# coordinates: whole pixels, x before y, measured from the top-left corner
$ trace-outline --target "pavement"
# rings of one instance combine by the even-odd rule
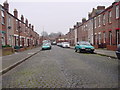
[[[0,57],[1,59],[2,57],[2,68],[0,68],[0,75],[5,73],[9,71],[10,70],[23,62],[37,53],[42,49],[39,47],[35,48],[30,50],[28,50],[21,52],[16,52],[13,54],[5,56]]]
[[[117,57],[115,51],[104,49],[95,49],[94,53],[105,56],[117,59]],[[72,49],[74,49],[74,46],[69,47]]]

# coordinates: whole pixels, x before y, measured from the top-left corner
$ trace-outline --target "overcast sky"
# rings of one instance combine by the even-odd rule
[[[43,27],[45,32],[46,30],[48,33],[55,32],[61,32],[65,34],[69,31],[69,28],[73,27],[73,25],[77,22],[81,22],[81,19],[85,17],[86,19],[88,15],[89,14],[87,13],[92,11],[92,8],[96,8],[99,5],[105,6],[107,7],[111,5],[114,1],[115,0],[8,0],[10,8],[10,11],[13,15],[13,11],[15,7],[17,9],[19,14],[19,19],[21,15],[24,15],[24,18],[27,18],[29,22],[30,23],[35,26],[35,32],[36,30],[39,34],[43,31]],[[1,4],[6,0],[0,0],[0,4]]]

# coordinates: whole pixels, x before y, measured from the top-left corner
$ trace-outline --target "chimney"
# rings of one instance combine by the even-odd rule
[[[77,25],[74,25],[74,29],[78,28],[77,27]]]
[[[32,29],[34,32],[34,26],[32,24]]]
[[[17,19],[18,17],[18,13],[17,9],[14,9],[14,15]]]
[[[9,12],[9,5],[7,0],[3,3],[5,10]]]
[[[31,28],[31,24],[29,24],[29,28]]]
[[[28,26],[28,20],[26,18],[25,24],[26,22],[26,26]]]
[[[70,32],[74,29],[70,28],[69,31]]]
[[[97,10],[105,10],[105,6],[97,6]]]
[[[77,24],[75,25],[80,26],[81,24],[81,22],[77,22]]]
[[[89,20],[92,16],[90,12],[88,14],[88,18]]]
[[[25,16],[21,15],[21,21],[24,22],[24,17]]]
[[[86,22],[86,18],[83,18],[82,21],[82,23],[85,23]]]

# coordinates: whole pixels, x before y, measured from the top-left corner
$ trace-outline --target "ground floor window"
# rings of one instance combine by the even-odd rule
[[[120,44],[120,30],[116,30],[116,43],[117,45]]]
[[[98,42],[100,46],[101,43],[101,33],[99,33],[98,36]]]
[[[2,38],[1,36],[2,42],[3,47],[5,44],[5,35],[6,34],[2,33]]]
[[[112,45],[112,31],[109,31],[109,45]]]
[[[18,43],[19,39],[18,41],[18,36],[15,36],[15,46],[19,46]]]
[[[95,38],[95,45],[97,45],[97,33],[94,38]]]
[[[106,43],[106,33],[104,31],[103,36],[103,43]]]

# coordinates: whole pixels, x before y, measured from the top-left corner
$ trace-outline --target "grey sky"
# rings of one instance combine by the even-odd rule
[[[36,31],[40,34],[43,30],[43,26],[44,28],[44,30],[48,32],[48,33],[55,32],[59,32],[59,31],[65,34],[68,32],[69,28],[73,26],[76,22],[80,22],[83,17],[86,17],[87,19],[88,12],[91,12],[92,10],[92,8],[96,8],[99,4],[100,5],[104,6],[103,5],[107,7],[111,5],[112,4],[114,0],[109,0],[109,2],[101,2],[101,0],[95,0],[97,1],[92,0],[91,2],[88,2],[88,0],[84,0],[84,2],[52,2],[54,1],[48,2],[39,2],[35,0],[30,0],[34,2],[10,2],[9,0],[10,7],[10,11],[12,14],[15,7],[18,10],[19,14],[19,19],[21,14],[25,15],[23,16],[28,19],[29,23],[33,24],[35,27],[35,31]]]

